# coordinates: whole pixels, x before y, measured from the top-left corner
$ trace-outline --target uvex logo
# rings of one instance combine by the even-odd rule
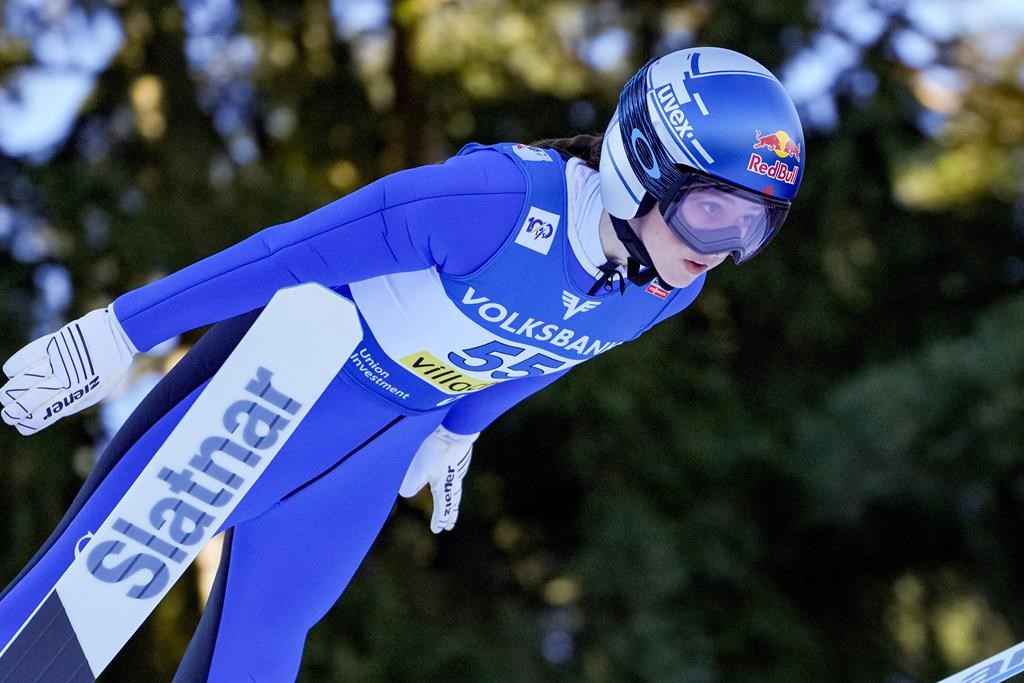
[[[194,455],[177,471],[164,466],[155,477],[165,483],[171,494],[154,502],[149,510],[119,517],[111,524],[116,540],[105,540],[88,549],[87,567],[90,574],[101,581],[114,584],[128,581],[141,573],[127,588],[126,595],[139,600],[160,596],[170,577],[167,562],[184,563],[198,544],[204,543],[228,516],[221,508],[229,503],[263,457],[258,452],[272,448],[302,405],[271,386],[272,372],[260,366],[254,378],[238,391],[239,397],[228,406],[222,417],[223,430],[216,433],[197,435]]]
[[[691,148],[697,152],[707,164],[713,164],[715,160],[698,139],[691,120],[682,109],[681,105],[692,103],[696,104],[702,116],[706,117],[710,114],[699,93],[695,92],[691,94],[686,91],[684,86],[680,85],[680,91],[683,96],[682,101],[671,84],[666,84],[656,89],[654,94],[656,103],[660,109],[666,124],[674,133],[679,142],[687,149],[687,154],[692,154]]]

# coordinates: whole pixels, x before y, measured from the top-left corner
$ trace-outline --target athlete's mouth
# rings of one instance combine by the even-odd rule
[[[706,264],[700,262],[687,259],[684,259],[684,264],[687,271],[691,274],[698,275],[708,270],[709,266]]]

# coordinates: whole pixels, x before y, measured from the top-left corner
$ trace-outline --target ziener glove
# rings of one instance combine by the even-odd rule
[[[433,500],[433,510],[430,526],[432,532],[436,534],[453,528],[458,517],[462,491],[462,481],[468,470],[472,454],[472,444],[480,434],[459,435],[439,426],[420,446],[411,463],[400,489],[400,494],[407,498],[414,496],[424,485],[429,484]]]
[[[11,357],[2,367],[9,380],[0,390],[3,422],[15,426],[22,435],[34,434],[62,417],[76,413],[95,404],[111,393],[130,365],[137,350],[122,328],[112,309],[108,308],[93,311],[66,325],[56,332],[31,342]]]

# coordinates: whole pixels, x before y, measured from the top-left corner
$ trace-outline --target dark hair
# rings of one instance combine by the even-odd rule
[[[530,143],[534,146],[555,149],[582,160],[584,164],[595,170],[599,170],[599,166],[603,141],[603,135],[593,135],[581,134],[570,138],[546,139]]]

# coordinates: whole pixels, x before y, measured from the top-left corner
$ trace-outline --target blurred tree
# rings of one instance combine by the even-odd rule
[[[264,226],[288,220],[400,168],[443,159],[469,140],[535,139],[603,130],[624,79],[650,56],[689,45],[716,44],[746,52],[785,76],[808,124],[809,172],[786,229],[769,252],[742,267],[717,270],[694,309],[635,343],[588,364],[495,424],[480,440],[457,532],[434,538],[421,520],[425,498],[400,507],[346,596],[309,637],[302,680],[794,681],[931,680],[1024,636],[1024,613],[1011,597],[1024,572],[1011,535],[1020,510],[1022,375],[1020,120],[1022,53],[1018,42],[986,40],[976,18],[949,29],[915,2],[686,2],[365,0],[52,2],[6,1],[0,43],[0,147],[18,102],[31,102],[24,69],[68,64],[38,46],[52,32],[98,31],[114,16],[121,41],[109,65],[82,52],[74,66],[92,87],[72,109],[68,133],[33,153],[7,151],[0,161],[0,345],[11,351],[37,332],[229,245]],[[94,422],[72,419],[31,440],[0,433],[0,539],[3,576],[13,577],[48,534],[72,498],[102,429]],[[169,680],[198,614],[199,598],[183,581],[107,676],[107,680]],[[977,12],[978,3],[948,2],[946,15]]]

